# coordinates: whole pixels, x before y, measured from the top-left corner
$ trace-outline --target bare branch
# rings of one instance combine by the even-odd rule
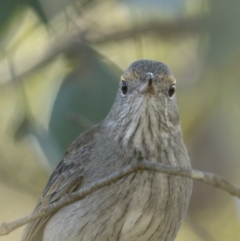
[[[179,21],[170,21],[162,22],[158,20],[152,20],[145,24],[128,28],[115,30],[111,32],[104,29],[97,31],[102,34],[93,34],[96,33],[90,30],[81,31],[76,34],[76,31],[66,33],[65,32],[55,40],[49,43],[47,48],[43,50],[46,53],[42,56],[34,56],[28,59],[22,59],[21,62],[26,63],[24,67],[19,68],[15,62],[16,69],[20,69],[16,72],[16,76],[15,78],[19,80],[24,79],[35,71],[45,66],[55,59],[59,54],[64,53],[68,53],[70,48],[70,50],[78,46],[76,45],[86,44],[90,45],[103,44],[116,41],[122,41],[130,39],[135,38],[142,35],[154,35],[166,39],[185,36],[191,36],[195,34],[199,34],[208,31],[212,23],[212,19],[208,16],[203,16],[199,17],[195,17],[183,19],[179,19]],[[9,85],[9,79],[0,86]],[[13,78],[9,78],[12,82]]]
[[[159,37],[163,39],[167,39],[185,36],[189,36],[209,31],[210,27],[210,17],[203,16],[201,17],[196,17],[192,18],[182,19],[180,21],[176,21],[162,22],[158,20],[154,20],[144,24],[134,26],[134,27],[107,33],[102,34],[95,37],[89,36],[91,37],[86,37],[87,41],[91,44],[104,44],[109,42],[127,40],[141,35],[145,35],[152,34]]]
[[[240,198],[240,187],[233,184],[221,177],[211,173],[203,172],[191,169],[185,169],[181,167],[175,167],[167,165],[160,163],[153,163],[146,161],[138,161],[121,169],[98,181],[94,182],[88,186],[84,187],[77,191],[67,195],[58,201],[30,214],[15,221],[8,223],[3,223],[0,227],[0,236],[6,235],[19,227],[38,219],[46,216],[55,212],[65,206],[82,199],[96,191],[102,188],[112,184],[116,182],[125,176],[137,171],[153,171],[173,175],[181,176],[189,178],[206,183],[214,187],[216,187],[227,192],[232,195]]]

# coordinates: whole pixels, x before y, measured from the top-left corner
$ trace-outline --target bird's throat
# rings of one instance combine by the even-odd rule
[[[160,145],[164,145],[164,141],[168,140],[168,133],[164,131],[164,114],[159,109],[159,105],[152,98],[146,99],[148,100],[143,100],[140,104],[133,107],[130,113],[124,117],[127,119],[122,122],[122,127],[123,132],[122,137],[123,145],[129,148],[134,148],[137,152],[141,152],[143,156],[152,158],[158,155]]]

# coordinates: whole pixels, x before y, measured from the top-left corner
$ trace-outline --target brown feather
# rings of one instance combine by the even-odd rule
[[[98,125],[93,127],[87,131],[81,134],[70,146],[66,152],[62,160],[59,164],[51,176],[35,209],[38,210],[52,203],[58,201],[62,197],[74,191],[80,187],[83,177],[83,173],[85,165],[88,161],[89,157],[89,152],[83,151],[87,148],[91,148],[94,144],[94,136],[98,131]],[[27,225],[25,229],[21,238],[21,241],[41,241],[45,224],[50,219],[52,214],[41,219],[34,221]]]

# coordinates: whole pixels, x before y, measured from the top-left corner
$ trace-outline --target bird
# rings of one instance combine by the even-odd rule
[[[154,60],[143,59],[134,62],[125,70],[120,79],[116,98],[110,111],[104,120],[84,132],[74,140],[65,153],[62,159],[52,174],[34,210],[39,210],[57,201],[71,193],[87,186],[134,162],[140,158],[153,163],[160,163],[187,168],[191,168],[190,160],[183,139],[176,97],[176,80],[170,68],[164,63]],[[150,171],[142,171],[133,173],[108,186],[96,191],[82,199],[64,207],[54,213],[30,223],[26,226],[21,238],[22,241],[61,241],[65,240],[74,241],[173,241],[175,238],[187,211],[192,190],[192,182],[189,178]]]

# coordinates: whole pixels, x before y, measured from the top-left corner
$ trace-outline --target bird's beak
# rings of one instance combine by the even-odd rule
[[[141,94],[150,93],[154,94],[155,92],[154,76],[153,73],[147,73],[146,78],[146,80],[144,84],[140,86],[139,90]]]

